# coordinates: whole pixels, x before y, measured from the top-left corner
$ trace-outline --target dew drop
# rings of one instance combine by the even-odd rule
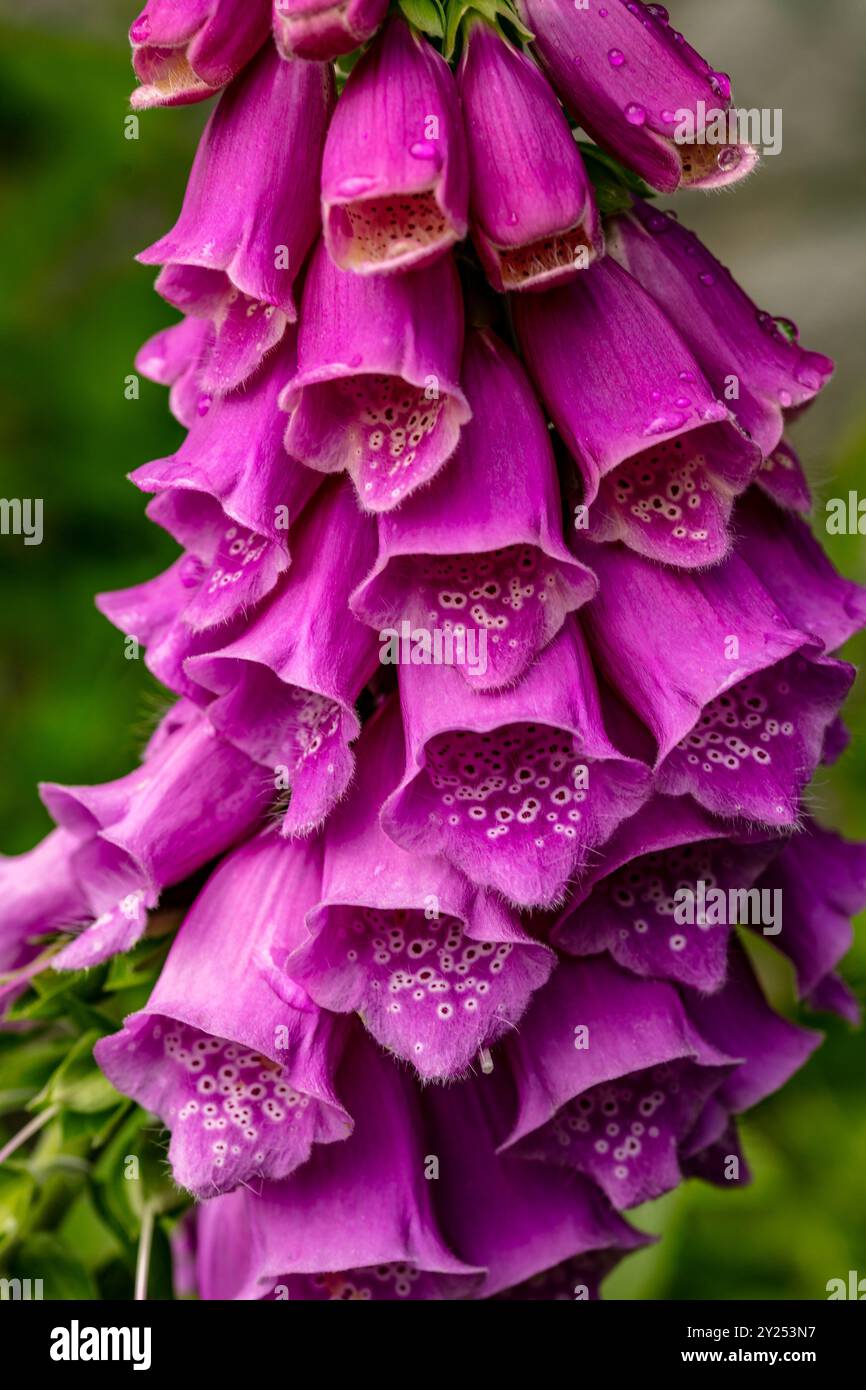
[[[645,108],[641,105],[637,103],[629,103],[625,108],[624,113],[627,121],[631,124],[637,126],[641,126],[645,124],[647,116]]]
[[[740,150],[731,146],[727,146],[721,150],[717,158],[717,163],[719,168],[725,171],[731,170],[737,167],[741,162],[742,156]]]
[[[427,161],[438,161],[440,157],[435,142],[431,140],[424,140],[413,143],[410,147],[409,152],[411,156],[417,159]]]
[[[374,179],[367,176],[352,176],[341,180],[336,189],[338,196],[350,198],[359,197],[368,192],[374,185]]]
[[[623,65],[625,61],[625,57],[621,50],[613,48],[608,51],[608,60],[612,67],[619,67]]]

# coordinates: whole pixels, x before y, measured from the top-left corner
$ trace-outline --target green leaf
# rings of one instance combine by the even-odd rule
[[[46,1300],[64,1301],[69,1300],[95,1300],[99,1297],[97,1287],[84,1265],[64,1242],[51,1233],[39,1232],[28,1237],[16,1250],[10,1265],[12,1277],[42,1280],[42,1297]]]
[[[648,200],[656,196],[653,190],[637,175],[599,147],[588,142],[578,141],[578,146],[594,189],[597,206],[602,217],[610,216],[626,211],[631,207],[633,193]]]
[[[89,1191],[83,1190],[64,1213],[56,1231],[68,1248],[74,1250],[85,1269],[92,1274],[126,1252],[114,1233],[101,1219]]]
[[[69,1040],[46,1038],[42,1032],[29,1038],[20,1034],[0,1034],[0,1115],[21,1109],[46,1082],[69,1049]]]
[[[40,1092],[31,1103],[29,1108],[38,1109],[54,1105],[85,1114],[94,1114],[115,1108],[122,1098],[99,1069],[93,1057],[93,1045],[102,1034],[95,1031],[86,1033],[76,1042]]]
[[[36,1193],[36,1182],[26,1170],[13,1161],[7,1161],[0,1169],[0,1252],[16,1240],[25,1228],[30,1207]]]
[[[431,37],[438,39],[443,39],[445,32],[445,24],[444,13],[438,0],[399,0],[400,9],[406,18],[414,27]]]
[[[508,0],[449,0],[446,16],[445,38],[443,49],[444,58],[450,61],[454,54],[461,25],[473,11],[498,29],[500,20],[504,20],[522,42],[531,41],[534,36],[522,23],[512,3]]]

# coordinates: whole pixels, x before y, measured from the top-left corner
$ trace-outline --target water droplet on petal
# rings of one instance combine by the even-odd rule
[[[203,393],[198,396],[196,406],[197,414],[202,417],[207,414],[212,403],[212,398],[210,394]]]
[[[647,12],[663,24],[669,23],[669,14],[666,8],[660,4],[651,3],[647,5]]]
[[[681,409],[689,409],[691,405],[691,401],[685,397],[679,397],[674,402],[675,406]]]
[[[629,103],[625,108],[624,113],[627,121],[632,125],[641,126],[645,124],[647,117],[646,109],[641,105],[637,103]]]
[[[742,157],[742,153],[738,148],[731,146],[726,146],[718,153],[717,162],[718,167],[724,171],[729,171],[735,168],[741,163]]]
[[[435,141],[429,140],[423,140],[413,143],[410,147],[409,152],[414,158],[427,161],[439,161],[440,157]]]
[[[679,372],[679,379],[685,382],[695,382],[695,375],[690,371],[684,371]]]
[[[618,67],[623,65],[625,61],[625,57],[621,50],[613,48],[608,51],[608,59],[611,66]]]
[[[360,354],[355,354],[349,361],[349,365],[354,368],[359,367],[363,361],[363,356]]]
[[[712,286],[715,282],[715,277],[709,272],[704,272],[700,274],[699,278],[702,284],[706,286]]]
[[[513,210],[508,212],[506,221],[509,226],[513,226],[517,224],[519,219],[517,213]]]
[[[709,81],[712,91],[724,101],[729,101],[731,94],[731,80],[727,73],[710,71],[708,75]]]
[[[374,178],[367,176],[352,176],[344,179],[336,186],[336,193],[341,197],[352,198],[359,197],[368,192],[374,185]]]

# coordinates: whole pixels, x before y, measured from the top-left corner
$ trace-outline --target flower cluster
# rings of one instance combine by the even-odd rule
[[[800,346],[793,324],[761,312],[699,240],[652,202],[652,192],[730,185],[755,167],[753,148],[701,141],[700,112],[730,106],[730,85],[673,30],[661,5],[553,0],[393,7],[374,0],[151,0],[131,28],[139,107],[198,101],[224,88],[202,136],[177,224],[138,259],[159,269],[156,291],[184,316],[140,349],[138,371],[165,386],[187,437],[175,453],[131,474],[182,553],[164,575],[98,600],[107,618],[146,647],[148,669],[176,696],[133,773],[105,786],[42,787],[57,829],[30,854],[3,863],[2,959],[13,995],[46,961],[34,937],[63,931],[53,969],[86,969],[135,946],[166,890],[205,873],[148,1001],[95,1049],[105,1075],[166,1125],[173,1178],[196,1197],[195,1284],[207,1299],[592,1298],[619,1257],[647,1240],[623,1214],[693,1175],[718,1184],[748,1180],[735,1117],[785,1082],[820,1039],[766,1003],[740,926],[762,931],[793,964],[801,997],[817,1009],[857,1014],[836,967],[849,942],[849,916],[866,902],[866,851],[816,824],[803,798],[812,774],[847,742],[839,716],[854,670],[834,654],[866,619],[866,594],[836,573],[808,527],[809,487],[784,431],[827,382],[833,364]],[[410,633],[409,659],[381,659],[384,632]],[[691,144],[674,136],[683,110],[695,115]],[[436,659],[472,640],[476,662]]]

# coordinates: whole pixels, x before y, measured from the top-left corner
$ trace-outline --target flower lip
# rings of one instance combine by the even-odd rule
[[[406,769],[402,781],[382,806],[381,823],[389,835],[406,848],[444,854],[477,884],[492,887],[521,907],[551,906],[559,902],[569,881],[582,873],[595,847],[647,798],[650,769],[614,748],[604,726],[600,697],[578,622],[571,616],[515,688],[492,693],[472,690],[450,666],[402,667],[400,685],[407,749]]]

